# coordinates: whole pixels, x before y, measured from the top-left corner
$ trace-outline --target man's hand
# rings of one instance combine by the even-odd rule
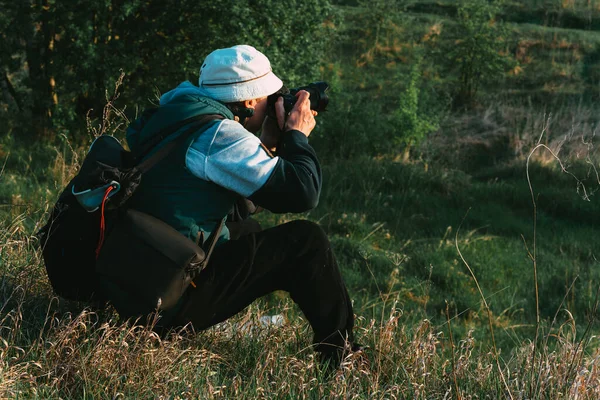
[[[262,132],[260,138],[261,142],[271,151],[275,151],[281,135],[282,131],[296,130],[300,131],[308,138],[316,124],[315,117],[318,113],[310,109],[309,92],[301,90],[296,94],[297,100],[294,106],[286,118],[283,102],[283,98],[279,97],[275,104],[275,108],[277,121],[267,116],[264,121],[262,127]]]
[[[285,120],[285,111],[283,105],[283,98],[278,99],[275,105],[277,119],[280,127],[282,127],[283,131],[296,130],[300,131],[308,138],[316,124],[315,117],[318,113],[310,109],[310,103],[309,99],[310,95],[307,91],[301,90],[296,94],[297,100],[294,106]]]

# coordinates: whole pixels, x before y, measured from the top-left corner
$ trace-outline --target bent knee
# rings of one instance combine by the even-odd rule
[[[295,220],[282,225],[287,227],[287,228],[299,233],[303,233],[307,235],[316,236],[326,236],[325,232],[320,225],[312,221],[306,220]]]
[[[290,234],[292,236],[296,238],[301,242],[307,243],[328,249],[330,245],[326,232],[324,231],[322,227],[314,222],[306,220],[295,220],[280,226],[285,228]]]

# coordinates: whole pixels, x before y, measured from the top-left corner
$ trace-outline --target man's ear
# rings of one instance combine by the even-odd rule
[[[248,100],[244,100],[243,103],[245,108],[253,109],[255,108],[258,101],[257,99],[252,99]]]

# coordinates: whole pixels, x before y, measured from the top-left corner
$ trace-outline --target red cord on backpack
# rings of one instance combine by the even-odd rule
[[[109,194],[115,187],[111,185],[107,188],[102,201],[101,206],[100,232],[98,244],[96,250],[96,259],[98,259],[100,251],[102,247],[104,241],[105,231],[105,204],[108,198]]]

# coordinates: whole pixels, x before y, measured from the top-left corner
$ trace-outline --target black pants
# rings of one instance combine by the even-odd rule
[[[184,306],[178,319],[177,324],[191,323],[199,331],[223,321],[241,311],[256,299],[277,290],[287,291],[302,311],[313,329],[316,349],[324,353],[338,352],[346,340],[353,341],[352,331],[354,322],[352,305],[325,232],[317,225],[308,221],[298,220],[262,231],[246,235],[218,246],[214,251],[207,267],[194,281],[196,287],[188,289]]]

